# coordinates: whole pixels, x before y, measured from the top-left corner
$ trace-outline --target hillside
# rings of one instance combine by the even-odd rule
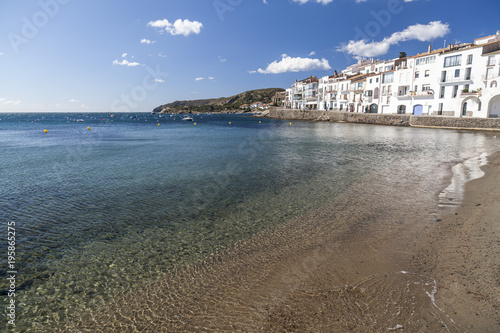
[[[238,110],[241,105],[254,103],[256,102],[271,103],[273,95],[277,92],[285,91],[281,88],[269,88],[267,89],[262,89],[247,91],[234,96],[209,99],[205,99],[181,101],[177,101],[159,106],[152,111],[156,113],[190,113],[221,112],[234,110]]]

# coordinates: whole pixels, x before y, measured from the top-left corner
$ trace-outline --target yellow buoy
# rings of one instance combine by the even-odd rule
[[[46,129],[44,129],[44,133],[47,133],[49,131]]]
[[[88,127],[86,128],[89,130],[92,128]]]
[[[291,125],[292,125],[291,121],[290,124]]]
[[[160,123],[158,123],[158,126],[160,126]]]
[[[229,122],[229,125],[231,125],[231,122]]]
[[[259,125],[261,122],[262,121],[259,121]]]
[[[193,124],[196,125],[196,123]]]

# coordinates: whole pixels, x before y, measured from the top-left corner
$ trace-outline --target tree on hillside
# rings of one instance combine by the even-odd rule
[[[399,53],[399,57],[400,59],[404,58],[408,57],[407,56],[406,52],[403,52],[403,51]]]

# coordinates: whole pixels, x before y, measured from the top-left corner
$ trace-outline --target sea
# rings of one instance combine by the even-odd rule
[[[500,150],[500,140],[494,133],[356,124],[288,121],[241,115],[195,114],[192,121],[182,120],[183,115],[138,113],[131,114],[86,113],[0,114],[0,259],[1,330],[21,332],[44,331],[74,319],[90,309],[102,306],[128,292],[164,277],[317,208],[342,195],[352,187],[363,188],[356,200],[369,200],[375,207],[374,197],[393,197],[402,189],[401,184],[410,184],[416,195],[402,195],[400,199],[420,201],[422,197],[430,198],[438,211],[459,206],[466,181],[482,176],[481,166],[486,164],[488,156]],[[349,205],[338,208],[349,214]],[[3,325],[13,319],[16,325]]]

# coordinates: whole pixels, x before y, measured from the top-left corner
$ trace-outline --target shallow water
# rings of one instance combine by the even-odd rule
[[[358,125],[279,121],[238,116],[194,115],[196,124],[180,121],[181,116],[88,114],[84,115],[55,114],[26,115],[0,115],[0,168],[2,172],[0,192],[0,219],[6,233],[8,220],[16,223],[16,278],[17,329],[36,329],[43,331],[59,323],[77,318],[81,313],[105,304],[129,291],[165,277],[174,270],[228,248],[237,242],[319,208],[349,192],[357,195],[350,200],[366,201],[374,215],[377,210],[377,199],[384,203],[398,197],[411,207],[411,200],[439,202],[443,205],[459,204],[464,181],[480,175],[477,167],[486,156],[499,149],[499,143],[488,133]],[[340,214],[356,216],[355,205],[338,207]],[[452,166],[455,172],[450,185],[438,198],[436,193],[446,187]],[[7,289],[6,270],[2,270],[0,289]],[[6,244],[2,244],[2,261],[6,259]]]

